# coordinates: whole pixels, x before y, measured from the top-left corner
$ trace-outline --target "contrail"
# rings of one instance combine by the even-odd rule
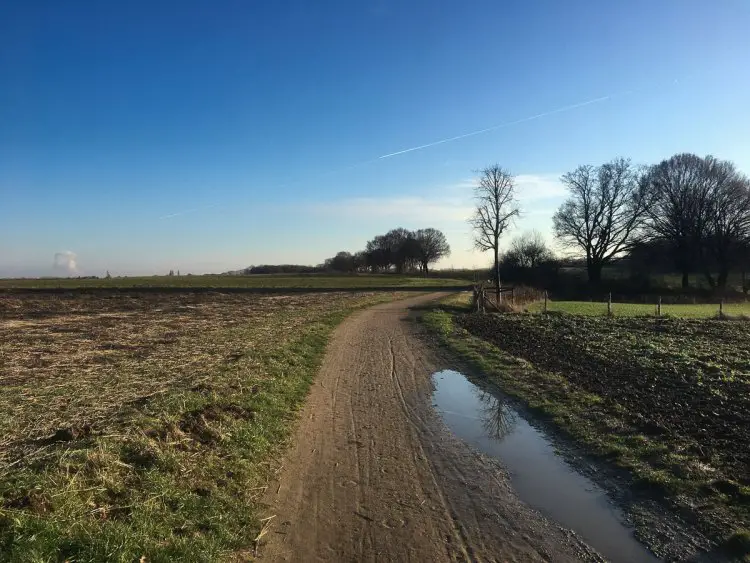
[[[540,119],[548,116],[603,102],[618,97],[632,94],[645,88],[630,90],[595,98],[547,111],[534,115],[502,123],[486,128],[466,133],[452,137],[417,146],[390,153],[377,157],[327,171],[316,176],[318,178],[338,173],[399,155],[421,150],[435,146],[486,133],[511,126]],[[168,219],[218,206],[218,203],[208,206],[185,210],[161,216],[159,219]],[[293,180],[272,187],[269,189],[279,189],[304,180]]]
[[[167,219],[191,213],[208,209],[215,207],[219,205],[218,202],[207,206],[194,208],[176,212],[165,215],[159,217],[160,220]]]
[[[531,116],[503,123],[490,127],[421,145],[386,154],[378,157],[379,160],[388,158],[399,155],[424,149],[462,139],[482,134],[510,126],[535,120],[552,115],[564,112],[609,100],[616,96],[626,95],[633,92],[627,91],[618,94],[603,96],[574,104],[565,106]]]

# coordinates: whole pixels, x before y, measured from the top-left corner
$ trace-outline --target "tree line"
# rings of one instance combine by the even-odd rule
[[[424,276],[428,275],[430,265],[450,255],[450,247],[444,234],[438,229],[428,228],[411,231],[404,228],[396,228],[367,242],[365,249],[354,253],[343,251],[339,252],[334,256],[325,260],[321,267],[324,271],[330,271],[347,273],[366,272],[376,273],[394,271],[400,274],[418,271]]]
[[[554,235],[562,245],[572,249],[585,260],[589,283],[599,284],[604,267],[626,256],[639,263],[667,262],[681,274],[683,288],[689,287],[689,275],[699,273],[704,276],[711,287],[726,287],[730,272],[740,266],[744,268],[750,258],[750,180],[729,161],[686,153],[675,155],[654,165],[639,166],[624,158],[618,158],[598,166],[582,165],[561,177],[569,195],[553,216]],[[474,232],[476,249],[494,252],[494,276],[499,280],[501,264],[526,268],[552,264],[554,258],[540,235],[518,238],[507,252],[500,253],[499,239],[520,212],[515,196],[516,187],[513,175],[496,164],[481,171],[475,190],[476,204],[475,213],[470,221]]]

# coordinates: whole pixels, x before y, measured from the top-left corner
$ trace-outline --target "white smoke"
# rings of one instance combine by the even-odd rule
[[[77,256],[73,251],[55,252],[53,266],[55,270],[63,271],[70,275],[78,274],[79,272],[77,264]]]

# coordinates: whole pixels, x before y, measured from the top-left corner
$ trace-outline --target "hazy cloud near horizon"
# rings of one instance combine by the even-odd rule
[[[56,252],[54,256],[53,266],[56,271],[63,271],[71,275],[80,273],[79,272],[76,253],[70,251]]]
[[[474,210],[473,187],[476,183],[476,179],[467,179],[455,184],[434,190],[396,196],[347,198],[327,202],[310,204],[309,209],[312,213],[324,215],[332,214],[344,218],[392,218],[396,221],[439,222],[462,222],[467,220]],[[535,216],[537,210],[523,209],[525,205],[536,204],[541,201],[562,199],[566,194],[564,185],[559,181],[559,175],[549,174],[522,174],[516,176],[517,198],[524,212],[533,211]]]

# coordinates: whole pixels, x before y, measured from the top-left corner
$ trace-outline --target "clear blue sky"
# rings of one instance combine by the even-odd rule
[[[558,175],[583,163],[599,163],[620,155],[648,164],[684,150],[733,160],[750,173],[750,3],[745,0],[545,1],[241,1],[121,2],[38,0],[0,3],[0,276],[52,274],[55,253],[72,252],[81,274],[144,273],[221,271],[265,262],[317,263],[339,250],[358,250],[372,236],[395,226],[443,228],[455,252],[442,266],[484,265],[489,258],[472,252],[466,217],[470,210],[470,181],[475,170],[496,161],[519,175],[524,215],[516,229],[550,231],[550,215],[562,200]],[[611,98],[470,137],[382,159],[383,155],[603,97]],[[57,262],[71,266],[72,255],[60,255]]]

